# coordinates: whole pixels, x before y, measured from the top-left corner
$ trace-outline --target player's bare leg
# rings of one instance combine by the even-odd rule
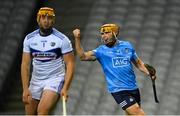
[[[130,115],[127,111],[125,111],[125,115],[127,116]]]
[[[145,114],[141,107],[139,107],[139,106],[136,102],[135,104],[129,107],[125,110],[126,115],[145,115]]]
[[[36,115],[37,113],[37,109],[39,101],[40,100],[30,99],[28,104],[27,102],[25,105],[25,109],[26,115]]]
[[[42,95],[41,99],[38,106],[38,112],[37,110],[38,114],[39,115],[48,115],[53,107],[56,103],[59,97],[59,95],[57,93],[50,90],[45,90]]]

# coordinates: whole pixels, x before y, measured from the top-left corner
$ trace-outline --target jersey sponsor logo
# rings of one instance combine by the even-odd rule
[[[32,55],[35,59],[41,60],[45,60],[56,59],[57,56],[56,53],[50,52],[33,52]]]
[[[113,58],[112,59],[113,67],[115,68],[118,67],[122,67],[127,66],[131,63],[129,63],[130,61],[130,57],[115,57]]]

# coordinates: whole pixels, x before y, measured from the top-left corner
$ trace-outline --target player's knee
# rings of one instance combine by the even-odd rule
[[[37,113],[39,115],[48,115],[49,113],[50,112],[46,109],[39,109]]]
[[[37,111],[38,115],[48,115],[49,113],[49,108],[40,106],[41,107],[38,107]]]
[[[26,103],[25,108],[26,115],[36,115],[37,114],[36,111],[37,111],[36,108],[32,107],[28,104],[28,106]]]
[[[128,114],[133,115],[145,115],[144,111],[136,104],[134,105],[133,105],[127,108],[126,111]]]
[[[140,108],[139,107],[137,108],[136,109],[134,112],[135,115],[145,115],[144,111]]]
[[[145,113],[141,108],[139,114],[141,115],[145,115]]]

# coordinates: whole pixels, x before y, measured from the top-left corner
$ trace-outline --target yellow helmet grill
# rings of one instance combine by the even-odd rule
[[[115,24],[103,24],[105,25],[101,26],[100,31],[101,33],[112,32],[113,32],[117,35],[119,32],[119,27]]]
[[[46,15],[44,16],[48,15],[46,16],[52,16],[54,21],[55,21],[55,16],[54,9],[47,7],[44,7],[40,8],[40,9],[37,14],[37,22],[39,22],[40,18],[40,16]]]

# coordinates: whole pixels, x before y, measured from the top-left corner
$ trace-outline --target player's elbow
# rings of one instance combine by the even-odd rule
[[[87,60],[86,59],[84,56],[80,56],[80,60],[83,61]]]
[[[86,59],[86,55],[84,54],[82,54],[79,56],[81,61],[87,60]]]

